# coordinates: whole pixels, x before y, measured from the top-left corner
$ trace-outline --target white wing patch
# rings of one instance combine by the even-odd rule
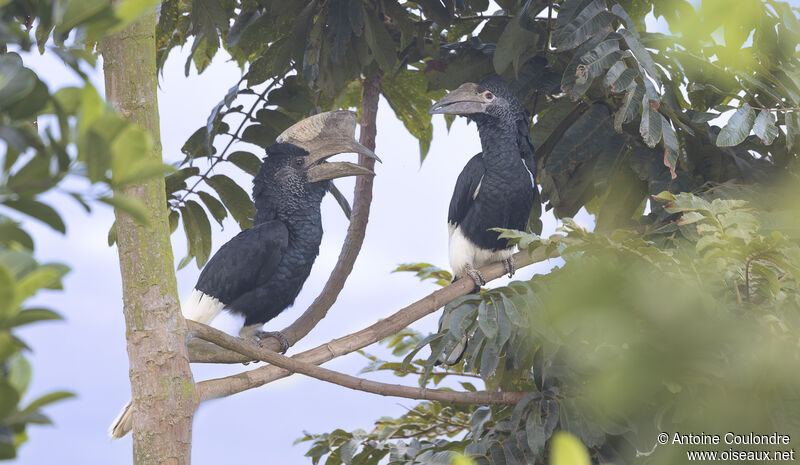
[[[473,201],[475,199],[476,199],[480,190],[484,176],[481,176],[481,177],[477,186],[472,196]]]
[[[219,300],[196,289],[194,289],[187,302],[182,307],[182,311],[184,318],[201,323],[207,324],[213,320],[223,309],[225,305]]]

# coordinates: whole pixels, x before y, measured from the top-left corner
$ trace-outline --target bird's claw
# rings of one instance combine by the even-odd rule
[[[515,264],[513,256],[503,260],[503,262],[505,270],[508,275],[509,278],[512,278],[515,273]]]
[[[476,268],[468,267],[466,270],[466,274],[472,279],[476,287],[476,291],[479,291],[481,287],[486,284],[486,280],[480,271]]]
[[[278,331],[271,332],[265,331],[257,331],[254,335],[256,342],[262,346],[261,341],[270,337],[275,338],[279,341],[280,345],[279,353],[285,354],[290,346],[288,339],[282,332]]]

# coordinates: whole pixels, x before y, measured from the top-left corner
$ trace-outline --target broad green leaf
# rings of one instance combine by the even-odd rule
[[[733,114],[726,125],[717,136],[716,145],[720,147],[724,147],[737,145],[744,141],[747,136],[749,135],[755,121],[756,116],[755,112],[748,103],[743,103],[741,107]]]
[[[8,361],[8,382],[18,393],[23,394],[25,393],[29,385],[32,375],[32,369],[30,364],[27,359],[18,353],[12,356]]]
[[[559,50],[564,51],[572,49],[583,43],[591,37],[595,36],[601,29],[609,28],[614,17],[614,15],[606,9],[602,1],[598,0],[593,0],[580,10],[570,22],[562,27],[557,27],[553,34],[552,39],[553,46]]]
[[[77,26],[81,23],[85,22],[97,14],[110,9],[110,3],[106,0],[68,0],[64,13],[56,27],[56,34],[61,34]]]
[[[205,264],[209,257],[211,248],[211,228],[206,213],[198,203],[191,200],[187,200],[184,207],[181,208],[185,232],[189,247],[189,255],[196,257],[198,268],[201,268]]]
[[[41,321],[61,320],[64,318],[57,313],[51,310],[43,308],[31,308],[29,309],[24,309],[4,323],[0,325],[11,328]]]
[[[497,308],[493,305],[487,305],[487,301],[481,301],[478,307],[478,322],[480,326],[487,338],[492,339],[496,337],[498,333],[498,319]]]
[[[16,408],[21,396],[11,384],[4,380],[0,380],[0,418],[4,418],[13,412]]]
[[[420,141],[420,162],[424,161],[429,149],[433,134],[433,129],[430,116],[428,112],[434,96],[427,92],[427,80],[423,72],[407,70],[396,75],[386,73],[382,80],[382,87],[383,93],[398,118],[402,121],[409,132]]]
[[[41,202],[27,198],[22,198],[15,200],[6,200],[1,203],[6,206],[38,220],[46,224],[55,230],[63,234],[66,234],[66,228],[59,214],[51,207]]]
[[[53,265],[41,265],[34,270],[26,274],[18,279],[14,305],[19,305],[25,300],[35,295],[40,289],[47,288],[52,289],[55,287],[60,287],[60,280],[65,275],[68,270],[66,267]]]
[[[98,200],[111,206],[131,216],[138,222],[144,225],[150,225],[150,211],[146,205],[136,198],[118,192],[112,197],[100,197]]]
[[[383,69],[386,75],[390,75],[394,69],[394,65],[397,59],[395,48],[395,44],[382,21],[378,17],[377,13],[372,5],[365,7],[366,19],[364,25],[365,37],[371,51],[375,60]]]
[[[16,309],[13,305],[13,303],[16,299],[16,284],[14,276],[6,266],[0,264],[0,317],[5,318],[12,316]]]
[[[30,413],[34,412],[47,405],[63,400],[76,397],[74,393],[63,391],[55,391],[39,397],[34,400],[23,409],[23,412]]]
[[[81,91],[81,96],[80,107],[78,122],[78,133],[79,137],[83,136],[98,118],[105,113],[105,105],[100,95],[94,87],[90,84],[86,83]],[[78,0],[71,0],[74,2]]]
[[[654,106],[659,104],[656,102],[650,102],[646,95],[642,103],[643,108],[640,126],[640,133],[645,143],[652,148],[656,146],[662,137],[662,120],[660,115]]]
[[[18,54],[14,53],[9,53],[4,55],[0,55],[0,111],[4,111],[14,103],[26,97],[36,86],[38,79],[35,73],[29,69],[23,66],[22,60]]]
[[[636,34],[630,30],[622,28],[618,31],[620,35],[622,35],[634,56],[647,72],[650,77],[660,86],[661,84],[659,71],[650,55],[650,52],[642,46]]]
[[[753,131],[758,138],[766,145],[771,145],[779,133],[779,131],[775,123],[776,119],[774,114],[768,110],[761,110],[755,120],[753,126]]]
[[[219,224],[221,226],[223,225],[222,220],[227,217],[227,211],[222,203],[216,198],[210,194],[203,191],[199,191],[198,195],[214,218]]]
[[[671,178],[674,179],[677,177],[676,171],[679,152],[679,144],[674,130],[667,119],[663,115],[659,115],[663,134],[664,148],[664,165],[668,167],[670,171]]]
[[[255,211],[254,205],[249,196],[241,187],[228,177],[223,175],[215,175],[207,179],[207,183],[215,190],[226,207],[242,229],[246,229],[251,227]]]
[[[115,16],[121,22],[106,33],[108,34],[112,34],[117,31],[120,30],[144,14],[153,9],[160,3],[160,0],[125,0],[116,6]]]
[[[627,90],[622,104],[615,115],[614,122],[614,129],[620,134],[623,130],[622,125],[633,120],[640,111],[642,99],[645,94],[645,86],[635,81]]]
[[[534,45],[538,40],[538,34],[521,26],[519,18],[514,18],[507,23],[500,38],[497,43],[497,47],[493,55],[493,63],[494,69],[497,74],[502,74],[512,62],[517,62],[526,49]]]
[[[795,111],[791,111],[786,113],[785,117],[786,127],[786,142],[788,150],[792,150],[792,148],[798,141],[798,136],[800,136],[800,112]]]
[[[571,434],[566,432],[561,431],[554,434],[551,441],[550,460],[550,465],[591,465],[591,460],[588,451],[578,438]]]

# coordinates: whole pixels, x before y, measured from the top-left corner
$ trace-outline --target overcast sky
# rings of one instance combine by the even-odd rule
[[[112,210],[99,205],[90,216],[66,196],[52,195],[48,198],[66,220],[67,236],[62,236],[33,221],[25,221],[25,227],[34,234],[39,261],[60,261],[73,267],[65,281],[65,292],[43,292],[34,302],[56,309],[66,318],[66,322],[39,324],[19,332],[21,337],[35,349],[31,357],[35,373],[27,400],[56,389],[74,390],[79,397],[46,408],[55,427],[29,427],[30,441],[21,447],[16,464],[131,464],[131,436],[111,442],[105,430],[130,396],[117,249],[106,245],[107,230],[113,221]],[[398,121],[384,99],[380,101],[376,152],[384,162],[377,166],[372,211],[363,249],[345,288],[325,320],[289,351],[291,355],[361,329],[435,290],[435,284],[419,282],[411,273],[390,273],[400,263],[425,261],[448,269],[446,213],[455,179],[467,160],[481,149],[475,126],[459,117],[447,134],[442,116],[434,116],[434,140],[424,165],[419,163],[418,143]],[[385,415],[398,416],[417,403],[410,400],[375,396],[296,375],[263,387],[203,404],[196,413],[193,431],[193,463],[197,465],[228,463],[311,463],[304,456],[308,444],[291,445],[304,432],[325,432],[338,428],[371,430],[375,419]],[[166,162],[181,161],[180,147],[241,75],[236,64],[225,60],[222,51],[202,76],[183,77],[186,53],[175,50],[166,63],[159,92],[163,152]],[[319,257],[294,306],[266,325],[266,330],[277,330],[288,325],[305,310],[321,290],[337,258],[348,223],[330,195],[323,202],[324,237]],[[79,81],[53,58],[31,55],[23,58],[53,90]],[[194,365],[195,380],[227,375],[255,367]],[[177,273],[179,293],[185,300],[200,274],[194,262]],[[329,368],[355,374],[366,362],[359,354],[352,354],[325,364]],[[236,224],[228,218],[222,231],[213,223],[213,251],[238,232]],[[521,269],[514,278],[525,280],[560,263],[555,260]],[[242,319],[223,314],[212,325],[236,335]],[[185,255],[186,243],[181,227],[172,237],[176,264]],[[422,332],[435,331],[438,312],[413,325]],[[553,233],[557,225],[551,213],[544,216],[545,235]],[[352,199],[353,180],[338,181],[336,185]],[[102,93],[102,73],[97,69],[91,77]],[[576,220],[591,227],[592,217],[581,212]],[[368,378],[398,382],[390,376],[369,374]],[[664,29],[649,16],[648,30]],[[249,180],[243,176],[237,178],[249,192]],[[509,281],[505,278],[490,283],[493,288]],[[366,351],[385,353],[373,346]]]

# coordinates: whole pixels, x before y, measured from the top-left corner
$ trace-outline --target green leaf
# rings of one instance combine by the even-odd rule
[[[523,27],[518,18],[508,21],[497,43],[497,47],[493,55],[493,64],[496,74],[502,74],[512,62],[518,62],[521,55],[525,52],[527,48],[533,46],[538,40],[539,35]]]
[[[106,0],[70,0],[67,4],[63,15],[56,28],[56,35],[59,35],[85,22],[94,16],[110,8],[110,3]]]
[[[420,161],[424,161],[429,149],[433,134],[433,128],[428,110],[432,103],[432,97],[427,91],[427,80],[423,72],[407,70],[396,75],[386,73],[382,80],[382,91],[397,117],[401,120],[408,131],[419,140],[420,148]]]
[[[224,225],[222,221],[227,217],[227,211],[222,203],[217,199],[208,193],[203,191],[199,191],[198,194],[200,198],[206,206],[211,213],[214,218],[219,224],[220,226]]]
[[[76,397],[74,393],[63,391],[56,391],[44,395],[34,400],[23,409],[22,412],[27,413],[31,413],[36,411],[47,405],[63,400]]]
[[[386,75],[391,75],[397,58],[396,53],[396,46],[383,23],[378,17],[377,13],[373,7],[371,6],[365,8],[366,20],[364,24],[365,28],[365,37],[374,58],[384,71]]]
[[[18,306],[25,300],[35,295],[40,289],[47,288],[51,289],[60,287],[61,278],[66,274],[68,270],[65,266],[49,265],[41,265],[34,270],[24,275],[18,279],[14,305]]]
[[[609,28],[614,17],[612,13],[608,11],[602,1],[598,0],[593,0],[575,15],[575,17],[568,23],[556,28],[553,34],[552,39],[553,46],[560,51],[564,51],[572,49],[578,46],[605,28]]]
[[[487,305],[487,301],[481,301],[478,307],[478,322],[480,327],[483,331],[487,338],[492,339],[496,337],[498,333],[498,315],[497,308],[493,305]]]
[[[9,373],[8,380],[9,384],[20,394],[24,394],[29,386],[32,374],[32,369],[30,364],[27,359],[18,353],[12,356],[8,361],[8,369]]]
[[[638,38],[638,34],[627,29],[620,29],[618,34],[622,35],[634,56],[644,68],[652,79],[654,79],[659,86],[661,85],[660,75],[656,66],[649,52],[641,44]]]
[[[112,197],[100,197],[98,200],[111,206],[129,215],[142,225],[150,225],[150,210],[138,199],[118,192]]]
[[[744,103],[731,117],[726,125],[717,136],[716,145],[720,147],[724,147],[737,145],[743,142],[750,133],[756,118],[755,112],[748,103]]]
[[[661,125],[663,134],[664,148],[664,165],[668,167],[670,171],[671,178],[674,179],[677,177],[676,171],[679,152],[679,144],[674,130],[667,119],[663,115],[659,115],[662,123]]]
[[[255,210],[254,205],[249,196],[241,187],[228,177],[223,175],[215,175],[207,179],[207,183],[215,190],[226,207],[242,229],[246,229],[252,226],[252,220],[255,214]]]
[[[115,16],[121,22],[106,33],[111,34],[122,29],[141,16],[156,7],[160,2],[160,0],[125,0],[116,6]]]
[[[66,230],[64,223],[58,213],[51,207],[45,204],[29,198],[21,198],[17,200],[5,200],[2,204],[6,206],[38,220],[46,224],[60,233],[65,234]]]
[[[798,142],[798,136],[800,136],[800,112],[794,111],[790,112],[787,112],[785,116],[786,130],[786,138],[787,150],[791,150],[794,145]]]
[[[621,133],[623,124],[624,124],[633,120],[639,112],[641,103],[645,93],[645,86],[634,81],[634,83],[626,92],[623,103],[615,114],[614,125],[616,132]]]
[[[14,244],[16,244],[29,250],[34,250],[34,244],[32,238],[22,229],[18,225],[18,224],[4,217],[0,216],[0,243],[8,247]]]
[[[9,319],[8,321],[3,323],[2,326],[11,328],[37,322],[42,321],[63,320],[63,317],[57,313],[51,310],[43,308],[22,309],[18,314]]]
[[[6,266],[0,264],[0,317],[6,317],[11,316],[16,309],[13,305],[16,295],[16,284],[14,276]]]
[[[645,143],[652,148],[662,139],[662,120],[660,115],[653,105],[657,106],[657,102],[652,104],[646,95],[642,103],[643,107],[640,126],[640,133]]]
[[[201,268],[206,262],[210,254],[211,246],[211,227],[205,212],[197,202],[188,199],[181,209],[185,232],[189,248],[189,255],[196,257],[198,268]]]
[[[14,103],[20,101],[33,91],[36,86],[38,79],[35,73],[29,69],[23,66],[22,60],[18,54],[14,53],[9,53],[4,55],[0,55],[0,108],[4,111]]]
[[[586,448],[576,436],[566,432],[561,431],[554,434],[551,441],[550,460],[550,465],[591,465],[591,460]]]
[[[21,396],[12,385],[5,381],[0,381],[0,418],[4,418],[13,412],[16,408]]]
[[[776,119],[774,114],[769,110],[765,109],[760,111],[754,122],[753,131],[758,138],[766,145],[771,145],[779,133],[779,131],[775,123]]]

